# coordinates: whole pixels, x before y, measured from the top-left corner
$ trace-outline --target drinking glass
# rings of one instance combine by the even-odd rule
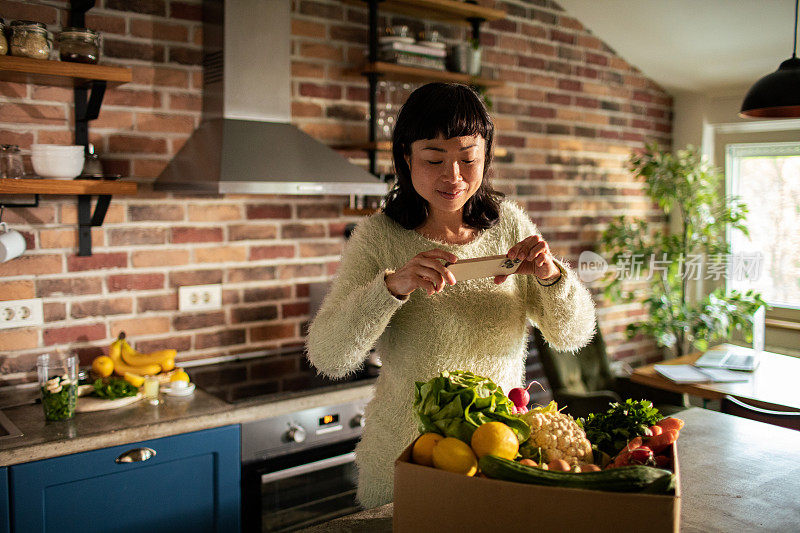
[[[37,371],[45,419],[51,421],[66,420],[74,417],[77,400],[77,356],[60,357],[43,354],[37,358]]]
[[[24,177],[24,165],[22,156],[19,147],[15,145],[0,145],[0,178],[11,178],[16,179]]]

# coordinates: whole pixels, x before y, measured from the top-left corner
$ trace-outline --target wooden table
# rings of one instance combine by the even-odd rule
[[[740,532],[782,532],[797,531],[800,520],[800,500],[798,496],[800,473],[800,432],[699,408],[691,408],[674,415],[686,421],[678,442],[678,448],[681,477],[681,531],[689,533]],[[361,512],[309,529],[309,533],[391,532],[392,503],[382,507]],[[535,524],[535,516],[530,523],[520,525],[520,529],[531,529]],[[480,512],[492,512],[488,507]]]
[[[758,407],[783,411],[793,411],[800,410],[800,388],[797,383],[800,378],[800,358],[769,352],[762,352],[761,361],[755,372],[742,373],[749,377],[747,381],[727,383],[702,383],[682,384],[674,383],[656,372],[653,364],[637,368],[630,377],[631,381],[657,388],[692,395],[708,400],[717,400],[730,395]],[[657,364],[693,364],[703,353],[696,353],[661,362]]]

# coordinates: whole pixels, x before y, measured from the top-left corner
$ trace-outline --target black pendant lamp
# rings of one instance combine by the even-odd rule
[[[776,71],[760,79],[750,88],[743,101],[739,116],[745,118],[800,118],[800,59],[796,57],[797,46],[798,7],[800,0],[796,0],[794,34],[794,47],[792,57],[782,62]]]

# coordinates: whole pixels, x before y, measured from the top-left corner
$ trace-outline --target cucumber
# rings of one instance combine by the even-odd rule
[[[491,455],[486,455],[479,460],[479,467],[487,477],[508,481],[559,487],[618,492],[641,492],[647,488],[652,492],[666,493],[673,484],[668,481],[674,479],[674,474],[666,470],[645,466],[629,466],[596,472],[578,473],[551,471],[528,466],[506,459]]]

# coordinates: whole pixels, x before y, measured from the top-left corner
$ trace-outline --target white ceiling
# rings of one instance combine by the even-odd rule
[[[795,0],[556,0],[570,15],[578,19],[586,28],[616,51],[618,55],[671,93],[686,91],[715,96],[742,94],[759,78],[777,69],[782,61],[792,56]]]

